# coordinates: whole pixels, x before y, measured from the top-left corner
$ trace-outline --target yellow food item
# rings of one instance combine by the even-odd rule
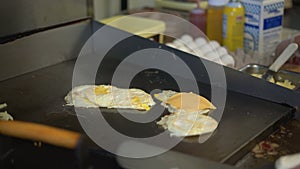
[[[150,110],[150,106],[146,104],[143,104],[143,103],[140,97],[136,96],[135,96],[131,98],[131,104],[138,106],[147,111]]]
[[[283,81],[285,82],[276,82],[276,84],[290,89],[294,89],[296,86],[291,83],[290,81],[286,80]]]
[[[111,88],[111,86],[100,85],[100,86],[95,87],[95,92],[97,95],[106,94],[110,92]]]
[[[288,80],[284,80],[283,82],[276,82],[276,84],[289,89],[294,89],[296,86],[292,84],[293,83]],[[258,78],[262,78],[262,74],[252,73],[254,74],[250,74],[253,76]],[[275,83],[275,81],[273,77],[268,81],[274,83]]]
[[[108,85],[82,85],[84,86],[79,86],[72,89],[65,98],[67,105],[72,105],[76,107],[82,107],[87,108],[91,107],[98,108],[96,107],[117,108],[131,109],[144,110],[150,110],[150,106],[156,105],[151,96],[151,95],[139,89],[124,89],[118,88],[114,86]]]
[[[166,103],[172,106],[177,109],[183,109],[187,111],[188,112],[197,112],[201,110],[208,109],[215,109],[215,106],[209,101],[205,98],[199,95],[192,93],[188,93],[182,92],[184,93],[179,93],[174,95],[167,100]]]
[[[164,90],[160,93],[154,95],[158,100],[162,101],[161,105],[167,108],[168,108],[169,112],[174,113],[174,112],[183,113],[191,113],[196,112],[204,114],[208,113],[208,111],[212,109],[216,109],[216,107],[209,101],[205,98],[201,96],[191,92],[190,93],[182,92],[177,92],[169,90]]]

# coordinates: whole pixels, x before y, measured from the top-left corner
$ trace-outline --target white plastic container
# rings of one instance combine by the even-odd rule
[[[245,9],[245,27],[244,44],[244,48],[247,53],[257,53],[261,56],[270,56],[274,50],[276,46],[281,40],[282,26],[283,21],[284,0],[241,0],[242,3]]]

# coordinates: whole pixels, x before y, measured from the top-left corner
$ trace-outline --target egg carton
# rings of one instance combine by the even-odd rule
[[[209,41],[202,37],[198,37],[194,39],[193,37],[187,34],[183,34],[180,38],[173,41],[174,42],[166,43],[167,47],[168,46],[191,54],[200,57],[198,58],[203,58],[222,65],[234,68],[235,66],[235,61],[234,57],[230,54],[229,53],[226,48],[222,47],[218,42],[213,40]]]

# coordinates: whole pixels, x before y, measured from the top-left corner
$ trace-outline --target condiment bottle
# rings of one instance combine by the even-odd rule
[[[204,33],[206,32],[206,11],[200,7],[200,0],[197,0],[197,8],[194,9],[190,11],[189,19],[191,23],[192,23],[196,26]]]
[[[243,48],[244,30],[245,16],[245,12],[244,8],[241,3],[237,0],[230,0],[230,1],[226,6],[224,9],[223,20],[223,46],[227,47],[227,49],[234,52],[237,49],[241,49]]]
[[[207,17],[206,29],[206,33],[207,37],[211,40],[215,40],[221,44],[222,44],[222,22],[223,10],[225,6],[228,2],[228,0],[208,0]]]

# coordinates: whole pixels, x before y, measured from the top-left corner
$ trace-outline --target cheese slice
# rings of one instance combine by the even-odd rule
[[[198,112],[202,110],[209,109],[216,109],[216,107],[209,101],[205,98],[199,95],[192,93],[188,93],[182,92],[184,93],[179,93],[174,95],[167,100],[166,103],[167,104],[171,105],[172,107],[178,109],[182,109],[186,111],[184,112]]]

